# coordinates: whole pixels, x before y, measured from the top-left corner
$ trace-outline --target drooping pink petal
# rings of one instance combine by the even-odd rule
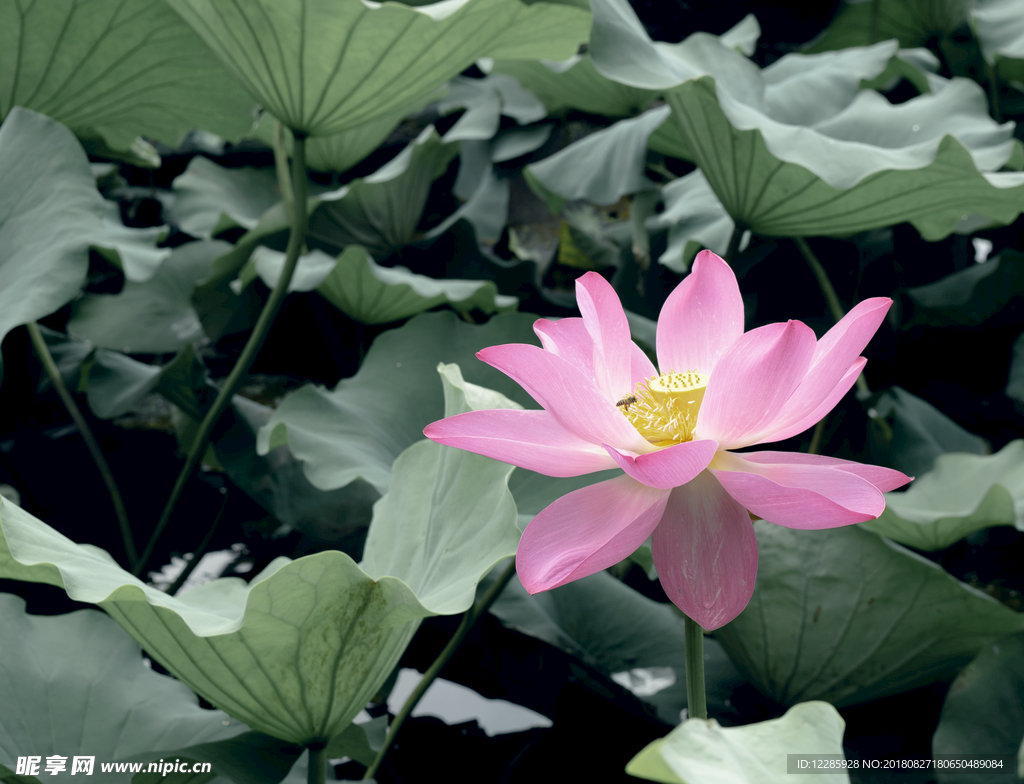
[[[581,371],[566,360],[544,349],[528,344],[507,344],[484,349],[477,353],[478,358],[502,371],[518,383],[568,431],[582,440],[598,445],[605,443],[640,453],[653,450],[617,408]]]
[[[800,321],[766,325],[742,335],[719,360],[708,384],[697,420],[696,437],[717,440],[721,449],[730,449],[749,443],[749,438],[758,434],[773,421],[805,376],[815,351],[816,341],[813,331]]]
[[[534,330],[540,339],[545,349],[562,357],[578,368],[590,379],[595,379],[594,362],[594,343],[582,318],[564,318],[557,321],[539,319],[534,325]],[[627,388],[613,393],[609,398],[616,401],[624,394],[634,390],[636,384],[658,374],[656,369],[644,352],[630,340],[630,371],[629,384]]]
[[[634,383],[631,377],[632,342],[628,322],[618,296],[610,284],[598,273],[591,271],[576,280],[577,303],[594,346],[594,373],[598,388],[603,390],[611,400],[617,400],[623,395],[633,391]]]
[[[733,498],[752,512],[770,522],[792,528],[805,529],[831,528],[877,518],[885,509],[885,501],[879,489],[866,476],[870,476],[883,486],[892,487],[901,479],[905,482],[909,479],[902,474],[877,467],[869,471],[862,465],[855,471],[847,461],[833,461],[803,454],[802,459],[771,462],[779,453],[769,453],[761,458],[749,459],[753,454],[719,453],[711,471]]]
[[[753,591],[757,567],[757,543],[752,523],[745,509],[730,496],[709,472],[703,472],[687,485],[673,489],[661,520],[653,535],[652,544],[653,559],[661,583],[669,599],[687,615],[708,631],[719,628],[736,617],[748,603]]]
[[[656,336],[658,364],[661,372],[696,370],[705,374],[711,374],[724,351],[744,333],[744,308],[735,275],[727,263],[712,252],[706,250],[698,253],[690,273],[670,294],[660,312]]]
[[[709,440],[686,442],[645,454],[637,455],[605,445],[607,452],[619,467],[636,480],[651,487],[670,489],[685,484],[690,481],[706,468],[714,457],[718,446],[716,442]]]
[[[538,514],[528,525],[521,538],[516,558],[517,572],[524,587],[531,594],[550,589],[597,572],[617,563],[633,552],[647,539],[661,518],[670,493],[643,485],[624,475],[579,489],[560,498]]]
[[[912,478],[894,469],[831,457],[795,452],[766,451],[743,453],[742,458],[747,461],[759,464],[768,464],[825,466],[857,475],[871,483],[881,492],[890,492],[910,482]]]
[[[835,387],[816,407],[794,422],[780,429],[773,423],[764,429],[762,435],[751,435],[743,445],[750,445],[778,441],[799,434],[814,425],[829,413],[853,386],[863,370],[867,360],[860,356],[851,366],[845,375]]]
[[[424,429],[424,435],[433,441],[489,457],[549,476],[568,477],[614,468],[616,464],[602,447],[584,441],[563,428],[549,412],[534,410],[498,409],[467,412],[432,423]]]
[[[780,439],[775,436],[776,432],[789,432],[792,426],[804,420],[810,412],[816,411],[825,399],[833,397],[838,384],[842,381],[878,328],[892,303],[889,298],[872,298],[858,304],[817,343],[815,353],[806,376],[779,414],[775,421],[768,426],[763,436],[753,443]],[[846,389],[836,399],[841,398]]]

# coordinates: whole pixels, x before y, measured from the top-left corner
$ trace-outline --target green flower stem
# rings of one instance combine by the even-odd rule
[[[200,544],[196,549],[191,560],[189,560],[178,577],[166,592],[172,596],[176,595],[182,586],[198,565],[207,551],[209,545],[227,506],[228,494],[225,488],[224,499],[218,512]]]
[[[292,180],[294,192],[293,217],[284,267],[277,283],[273,289],[241,354],[230,374],[222,386],[216,399],[200,425],[167,504],[133,572],[137,576],[141,574],[172,514],[179,497],[205,452],[212,430],[239,387],[263,344],[287,291],[297,265],[304,240],[307,224],[305,137],[294,133],[292,169]]]
[[[794,237],[793,239],[812,271],[825,298],[834,319],[838,324],[846,314],[831,283],[826,271],[814,254],[803,237]],[[856,381],[858,391],[863,394],[869,394],[870,390],[862,373]]]
[[[697,623],[688,616],[684,615],[686,684],[687,688],[688,712],[688,718],[708,719],[707,711],[704,668],[704,653],[703,630]]]
[[[133,535],[122,499],[111,471],[85,419],[65,385],[36,322],[25,324],[33,346],[50,380],[80,433],[102,477],[112,501],[121,532],[124,546],[130,565],[134,566],[137,561],[137,554]]]
[[[484,594],[465,614],[456,631],[448,643],[425,673],[396,716],[389,729],[383,746],[365,773],[363,780],[373,779],[404,723],[429,687],[439,675],[474,625],[496,600],[515,573],[515,562],[514,558],[497,579]]]
[[[308,771],[307,780],[308,784],[325,784],[326,778],[327,759],[326,754],[326,744],[312,744],[308,747]]]
[[[793,240],[804,257],[816,278],[833,316],[837,323],[845,316],[845,312],[825,270],[803,237],[794,237]],[[891,442],[892,432],[891,428],[884,418],[873,413],[873,409],[868,412],[872,423],[878,429],[881,440],[886,443]],[[862,372],[856,380],[858,394],[865,398],[870,394],[870,389]],[[816,449],[818,445],[812,438],[812,446]]]

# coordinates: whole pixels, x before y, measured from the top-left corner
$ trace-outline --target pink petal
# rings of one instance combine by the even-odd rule
[[[748,603],[754,588],[757,566],[757,543],[752,523],[745,509],[730,496],[710,473],[704,472],[687,485],[674,489],[652,540],[653,559],[662,585],[669,599],[687,615],[707,630],[719,628],[736,617]]]
[[[583,440],[596,445],[606,443],[641,453],[654,450],[652,446],[643,438],[608,398],[581,371],[566,360],[553,353],[532,345],[524,344],[508,344],[482,349],[476,356],[505,373],[518,383],[569,432]]]
[[[777,422],[767,426],[761,436],[752,436],[747,445],[778,441],[799,434],[814,425],[829,413],[846,394],[855,383],[863,370],[867,360],[860,356],[850,367],[846,374],[834,388],[816,407],[794,422],[778,430]]]
[[[775,432],[797,433],[819,420],[820,416],[794,432],[791,427],[807,420],[810,413],[818,410],[826,399],[834,399],[834,403],[825,410],[826,414],[842,396],[848,388],[836,395],[837,388],[877,330],[893,301],[887,298],[873,298],[858,304],[817,343],[815,353],[806,377],[785,405],[776,420],[769,427],[769,432],[757,441],[778,440],[789,436],[778,436]]]
[[[524,587],[531,594],[550,589],[597,572],[619,562],[637,549],[657,526],[669,497],[669,492],[648,487],[624,475],[616,478],[585,487],[563,496],[538,514],[528,525],[521,539],[516,558],[517,572]]]
[[[594,378],[599,389],[603,390],[611,400],[618,400],[622,395],[633,392],[634,384],[631,375],[632,343],[628,322],[618,296],[612,287],[600,274],[590,271],[576,280],[577,303],[585,325],[593,341],[594,349]]]
[[[540,339],[544,349],[556,354],[577,367],[588,379],[595,380],[594,361],[594,343],[582,318],[564,318],[557,321],[539,319],[534,325],[534,330]],[[630,340],[630,375],[628,388],[609,395],[609,399],[616,401],[625,393],[634,389],[636,384],[658,374],[656,369],[644,352]]]
[[[753,453],[743,455],[723,452],[716,457],[713,473],[733,498],[755,514],[772,523],[799,529],[819,529],[836,527],[877,518],[885,509],[885,501],[879,489],[866,477],[870,476],[886,487],[897,486],[908,479],[901,474],[876,467],[870,470],[863,466],[850,470],[855,464],[807,455],[781,462],[764,462],[777,459],[778,453],[768,453],[763,457],[751,460]]]
[[[761,451],[741,454],[744,460],[758,464],[781,464],[826,466],[854,474],[868,481],[883,493],[892,491],[910,482],[912,478],[896,470],[870,464],[865,464],[842,459],[796,452]]]
[[[682,443],[640,455],[636,455],[604,445],[608,455],[628,474],[636,480],[648,486],[665,489],[669,489],[683,485],[690,481],[708,466],[715,454],[718,447],[716,442],[709,440]]]
[[[696,370],[710,375],[725,350],[743,334],[744,320],[743,303],[734,273],[726,262],[710,251],[704,250],[697,255],[690,273],[673,291],[667,299],[659,316],[656,344],[659,368],[662,372]]]
[[[721,449],[732,449],[747,444],[773,422],[806,375],[816,347],[815,335],[810,328],[796,321],[766,325],[742,335],[720,359],[710,379],[698,416],[696,437],[717,440]]]
[[[424,435],[436,442],[479,454],[549,476],[568,477],[614,468],[616,465],[603,448],[586,442],[567,431],[547,411],[506,409],[467,412],[432,423],[424,429]]]

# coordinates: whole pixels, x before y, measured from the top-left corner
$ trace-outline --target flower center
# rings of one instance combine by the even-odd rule
[[[709,377],[694,370],[679,373],[671,370],[637,384],[635,391],[624,396],[616,405],[623,414],[645,439],[656,446],[667,446],[692,440],[699,410]]]

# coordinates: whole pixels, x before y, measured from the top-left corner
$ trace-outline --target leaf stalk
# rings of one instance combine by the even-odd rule
[[[292,159],[293,217],[283,270],[260,314],[256,324],[239,358],[200,425],[166,506],[133,572],[137,576],[141,574],[169,520],[184,488],[201,460],[214,427],[238,389],[263,344],[285,296],[297,265],[303,245],[308,220],[306,190],[305,136],[295,132]]]
[[[456,631],[445,647],[424,674],[422,678],[405,702],[389,728],[384,744],[363,777],[364,781],[374,778],[388,751],[393,744],[404,723],[429,687],[434,682],[480,617],[485,614],[504,589],[515,573],[515,559],[510,563],[484,594],[464,615]]]
[[[50,380],[80,433],[100,473],[109,493],[119,525],[125,551],[130,565],[134,567],[138,559],[134,538],[127,516],[123,501],[110,468],[84,417],[64,383],[61,375],[46,345],[45,340],[36,321],[25,324],[33,346]]]

